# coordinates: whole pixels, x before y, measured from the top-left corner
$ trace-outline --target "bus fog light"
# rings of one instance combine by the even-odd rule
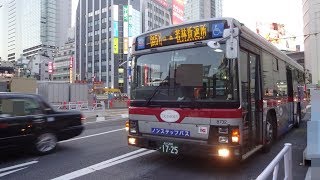
[[[232,142],[234,143],[238,143],[239,141],[239,137],[237,136],[232,136]]]
[[[221,157],[228,157],[230,153],[231,152],[227,149],[223,148],[218,150],[218,155]]]
[[[130,133],[134,133],[133,134],[137,133],[136,128],[130,128]]]
[[[219,136],[219,143],[228,143],[228,137],[223,136]]]
[[[128,140],[129,144],[135,145],[136,143],[136,138],[129,138]]]

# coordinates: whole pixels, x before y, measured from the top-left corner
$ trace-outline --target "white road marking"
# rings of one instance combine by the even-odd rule
[[[111,133],[114,132],[125,130],[125,128],[120,128],[122,129],[117,129],[109,131],[108,131],[101,133],[94,134],[86,136],[75,138],[74,138],[67,140],[61,141],[58,143],[63,143],[73,141],[87,138],[92,137],[98,136]]]
[[[84,125],[89,124],[93,124],[107,122],[118,121],[123,120],[125,119],[119,118],[111,118],[113,119],[108,119],[104,121],[95,121],[83,123]]]
[[[29,165],[34,164],[39,162],[37,161],[31,161],[29,162],[20,164],[4,168],[0,169],[0,173],[6,171],[18,168]]]
[[[23,167],[25,168],[22,168],[10,171],[3,173],[0,174],[0,177],[2,177],[16,172],[27,168],[28,167]]]
[[[146,151],[146,149],[139,149],[141,150],[134,151],[130,153],[125,154],[121,156],[113,158],[91,166],[75,171],[53,179],[51,180],[69,180],[77,178],[94,172],[100,170],[119,164],[136,158],[155,152],[155,150],[150,150]],[[137,153],[140,152],[141,152],[143,153]]]

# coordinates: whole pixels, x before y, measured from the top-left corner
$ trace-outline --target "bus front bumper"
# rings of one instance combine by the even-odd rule
[[[128,144],[132,146],[149,149],[159,151],[163,153],[172,154],[177,155],[175,154],[185,155],[200,156],[209,157],[207,156],[219,157],[229,159],[234,159],[241,160],[241,152],[240,145],[227,145],[229,144],[221,145],[216,145],[208,144],[207,141],[203,141],[171,138],[167,137],[144,136],[140,136],[128,135]],[[171,150],[176,147],[178,152]],[[168,144],[171,147],[167,147]],[[167,148],[167,151],[163,150]]]

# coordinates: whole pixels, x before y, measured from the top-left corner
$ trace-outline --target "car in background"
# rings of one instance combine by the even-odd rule
[[[79,135],[83,132],[84,128],[82,121],[84,118],[80,112],[74,111],[58,111],[53,109],[41,96],[33,94],[13,93],[0,93],[0,150],[5,150],[13,148],[21,148],[25,150],[31,150],[40,155],[48,154],[55,150],[59,141],[66,140]]]

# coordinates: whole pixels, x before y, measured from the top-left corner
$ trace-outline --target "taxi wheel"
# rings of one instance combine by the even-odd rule
[[[36,154],[43,155],[48,154],[52,152],[56,149],[57,145],[57,139],[56,135],[52,133],[47,132],[45,133],[39,134],[36,139],[33,145],[34,147],[34,151]]]

